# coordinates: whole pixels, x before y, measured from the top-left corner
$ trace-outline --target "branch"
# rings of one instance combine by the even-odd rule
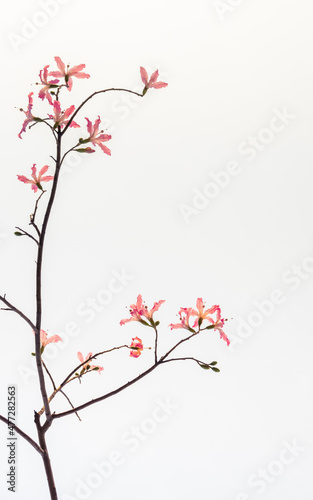
[[[153,364],[150,368],[143,372],[141,374],[125,384],[114,390],[106,394],[95,399],[89,401],[71,410],[66,411],[61,413],[55,413],[50,417],[53,419],[60,418],[71,414],[79,411],[87,407],[97,403],[117,394],[135,383],[150,373],[159,366],[160,362]]]
[[[66,398],[70,405],[74,410],[75,407],[74,406],[67,395],[65,394],[63,390],[60,389],[60,391],[64,396]],[[77,412],[75,410],[75,413],[77,417],[79,420],[80,422],[81,420],[81,419]]]
[[[37,240],[31,235],[26,231],[21,228],[17,226],[15,228],[19,230],[20,232],[21,230],[23,234],[16,234],[19,236],[27,236],[33,240],[38,246],[39,244],[38,240]]]
[[[30,444],[35,448],[35,450],[43,456],[44,454],[44,452],[42,448],[29,436],[25,433],[17,426],[13,423],[1,415],[0,416],[0,420],[9,426],[14,428],[15,431],[21,436]]]
[[[125,347],[127,348],[131,348],[127,345],[123,345],[121,346],[115,347],[105,351],[99,352],[91,356],[86,360],[78,365],[75,369],[73,369],[70,373],[63,381],[58,388],[54,385],[54,390],[50,396],[48,400],[49,404],[58,392],[62,392],[62,388],[70,382],[77,379],[78,377],[76,376],[72,378],[71,377],[84,365],[89,361],[96,358],[96,357]],[[37,414],[42,415],[44,411],[44,407],[43,406]],[[43,361],[42,361],[45,368],[51,379],[52,380],[51,376],[48,372],[46,367]],[[86,372],[82,375],[85,375],[89,372]]]
[[[120,88],[108,88],[110,89],[99,90],[101,91],[96,91],[83,101],[75,111],[68,122],[64,129],[63,128],[62,135],[63,135],[70,126],[73,120],[78,113],[85,104],[96,95],[102,93],[104,93],[110,91],[121,91],[130,93],[136,95],[143,98],[143,94],[137,93],[137,92],[126,89]]]
[[[0,301],[1,301],[6,305],[8,306],[8,309],[1,308],[1,309],[6,310],[13,311],[15,312],[27,322],[34,331],[36,330],[36,328],[33,322],[24,314],[18,309],[14,306],[8,301],[6,299],[6,294],[3,296],[0,295]]]
[[[38,207],[39,200],[40,200],[43,195],[46,191],[44,189],[36,201],[34,211],[34,213],[30,215],[30,225],[32,225],[35,229],[40,239],[41,234],[38,227],[35,222],[36,215]]]

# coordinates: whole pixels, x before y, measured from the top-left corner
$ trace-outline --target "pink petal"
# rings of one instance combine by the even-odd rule
[[[146,87],[148,83],[148,75],[146,70],[144,69],[146,68],[140,67],[140,72],[142,81]]]
[[[154,303],[154,304],[150,312],[151,315],[159,309],[161,305],[165,302],[165,300],[161,300],[159,301]]]
[[[73,75],[73,77],[75,73],[82,71],[85,67],[87,65],[83,64],[78,65],[74,66],[71,68],[70,69],[68,73],[69,75]]]
[[[68,86],[68,90],[70,91],[72,90],[73,82],[72,77],[69,77],[68,80],[67,84]]]
[[[86,116],[85,118],[87,121],[87,130],[90,136],[92,136],[93,128],[92,123]]]
[[[60,71],[63,77],[65,74],[65,65],[61,59],[61,58],[57,56],[55,57],[54,58]],[[52,74],[51,72],[50,74]]]
[[[48,164],[47,166],[46,164],[44,167],[43,166],[39,172],[39,177],[37,178],[41,179],[42,175],[44,175],[47,171],[49,168]]]
[[[122,319],[120,322],[120,324],[121,326],[131,321],[134,321],[134,318],[133,317],[126,319]]]
[[[49,337],[46,342],[46,345],[50,343],[55,343],[59,341],[63,341],[62,340],[59,335],[54,335],[50,337]]]
[[[102,150],[102,151],[110,156],[111,156],[111,150],[101,143],[98,143],[98,145]]]
[[[180,323],[176,324],[171,324],[168,326],[172,329],[178,329],[183,328],[183,325]]]
[[[72,121],[70,125],[70,127],[75,128],[80,128],[80,125],[78,124],[74,121]]]
[[[78,352],[77,355],[78,358],[81,363],[83,363],[84,362],[84,358],[81,352]]]
[[[75,108],[75,107],[76,106],[72,105],[68,108],[67,108],[63,114],[63,118],[65,119],[69,118],[72,113],[74,112]]]
[[[157,89],[163,88],[168,86],[168,83],[162,82],[158,82],[151,84],[150,87]]]
[[[24,183],[33,183],[33,181],[29,179],[22,175],[17,175],[18,179],[19,180],[23,182]]]
[[[150,88],[152,85],[153,87],[153,85],[156,81],[158,79],[159,73],[157,69],[151,76],[148,84]]]
[[[40,181],[40,182],[44,182],[51,181],[54,179],[54,176],[45,176],[41,178]]]
[[[36,164],[33,164],[33,167],[31,168],[32,174],[32,176],[35,181],[36,182],[37,182],[37,178],[36,173],[37,175],[36,168]]]
[[[82,72],[79,73],[71,75],[74,76],[79,79],[85,79],[85,78],[89,79],[90,77],[90,75],[86,73]]]

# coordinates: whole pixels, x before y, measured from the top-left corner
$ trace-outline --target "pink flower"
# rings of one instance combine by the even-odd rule
[[[19,180],[25,183],[30,184],[31,184],[31,190],[32,188],[35,193],[39,190],[37,189],[43,190],[41,183],[53,180],[54,176],[44,176],[44,175],[47,171],[49,167],[49,166],[45,165],[39,172],[38,176],[37,177],[36,167],[34,163],[32,169],[32,179],[29,179],[22,175],[17,175],[18,179]]]
[[[59,81],[60,80],[56,79],[48,81],[48,71],[49,65],[47,65],[42,69],[44,70],[40,70],[39,76],[42,84],[44,85],[40,91],[39,92],[39,98],[43,100],[46,98],[51,105],[53,104],[52,98],[49,92],[50,88],[56,88]]]
[[[59,101],[54,101],[53,108],[54,112],[54,116],[49,114],[48,113],[49,118],[53,119],[55,121],[54,126],[56,129],[59,125],[61,128],[64,126],[69,122],[70,116],[74,111],[76,106],[72,105],[62,113],[60,103]],[[81,126],[76,123],[77,122],[72,121],[70,125],[70,127],[78,128]]]
[[[80,143],[83,144],[89,142],[90,142],[95,146],[99,146],[105,154],[111,155],[111,152],[109,148],[108,148],[103,144],[102,143],[107,141],[111,139],[111,135],[106,134],[102,133],[105,131],[101,130],[99,133],[99,126],[101,121],[99,115],[97,120],[96,120],[94,125],[93,126],[91,122],[86,116],[87,124],[87,129],[90,136],[89,138],[84,140],[80,139]],[[92,151],[94,150],[90,151],[88,152],[94,152]]]
[[[65,78],[65,82],[67,85],[69,91],[71,91],[73,83],[72,76],[81,79],[90,78],[90,75],[82,72],[85,67],[85,64],[81,64],[70,68],[68,64],[66,68],[63,62],[60,57],[54,57],[55,60],[60,71],[53,71],[49,73],[50,75],[58,78],[63,77]]]
[[[130,356],[136,358],[138,358],[141,354],[143,349],[143,345],[141,339],[137,337],[133,338],[132,337],[132,341],[129,347],[136,348],[136,349],[130,351]]]
[[[220,334],[220,338],[224,340],[229,346],[230,342],[223,330],[223,327],[226,320],[221,318],[221,313],[220,306],[215,305],[208,309],[204,310],[204,304],[202,298],[198,298],[196,303],[197,311],[192,308],[180,308],[179,314],[181,322],[177,324],[173,324],[169,325],[172,329],[184,328],[190,331],[195,332],[194,328],[198,328],[199,330],[204,320],[206,320],[209,322],[209,326],[204,327],[202,330],[211,329],[217,330]],[[192,327],[190,326],[189,321],[192,316],[197,316]],[[216,313],[216,319],[209,315]]]
[[[159,74],[157,69],[151,76],[149,80],[149,78],[146,70],[142,67],[140,67],[140,71],[142,82],[143,82],[145,86],[143,91],[143,95],[146,93],[149,88],[153,88],[158,89],[168,86],[168,84],[164,82],[157,82],[157,81]]]
[[[29,99],[27,110],[20,109],[20,111],[24,112],[26,116],[26,118],[24,122],[23,123],[22,128],[19,134],[18,133],[18,137],[22,139],[21,134],[26,131],[26,126],[31,122],[35,120],[35,118],[32,114],[33,101],[32,94],[33,96],[33,92],[32,92],[28,94],[28,101]]]
[[[219,306],[215,305],[208,309],[204,311],[204,303],[202,298],[198,298],[196,304],[198,311],[193,310],[193,315],[198,317],[194,323],[194,327],[198,326],[202,326],[201,325],[204,319],[207,319],[212,322],[213,321],[211,317],[209,315],[214,313],[219,310],[220,312],[220,310]]]
[[[180,328],[189,330],[190,331],[194,331],[192,328],[189,323],[190,318],[193,314],[193,309],[191,308],[181,308],[178,314],[180,319],[180,323],[175,324],[171,324],[169,325],[171,329],[180,329]]]
[[[63,340],[57,335],[54,335],[49,338],[48,339],[48,335],[43,329],[42,331],[41,329],[40,334],[41,347],[44,348],[50,343],[55,343],[61,341]]]
[[[87,354],[88,355],[84,358],[81,352],[78,352],[77,355],[80,362],[83,363],[85,360],[86,362],[82,367],[81,374],[80,372],[81,376],[85,371],[90,371],[94,370],[99,372],[100,375],[101,373],[102,370],[103,372],[103,367],[102,367],[98,365],[91,365],[90,363],[90,359],[89,359],[92,355],[92,353],[91,352]]]
[[[130,311],[131,317],[127,319],[120,320],[120,325],[124,325],[126,323],[133,321],[138,321],[146,325],[151,326],[144,319],[148,319],[152,325],[154,324],[153,317],[154,312],[156,312],[165,300],[161,300],[157,302],[155,302],[151,310],[149,312],[147,307],[144,303],[141,295],[138,295],[136,304],[132,304],[130,307]]]

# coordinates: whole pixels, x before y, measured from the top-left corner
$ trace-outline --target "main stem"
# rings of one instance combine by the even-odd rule
[[[51,500],[58,500],[58,497],[56,488],[50,459],[47,447],[45,436],[45,430],[42,425],[41,427],[39,414],[35,411],[35,422],[37,429],[39,444],[41,448],[44,452],[42,455],[45,471],[49,488]]]
[[[57,136],[57,144],[56,167],[51,193],[40,232],[37,259],[36,276],[36,322],[35,341],[36,363],[44,409],[46,417],[46,424],[41,425],[39,415],[35,412],[35,421],[37,429],[40,446],[44,452],[42,456],[45,470],[50,492],[51,500],[58,500],[50,459],[45,438],[45,434],[52,422],[51,417],[51,413],[48,396],[45,383],[41,353],[41,348],[40,335],[42,319],[42,265],[44,244],[47,227],[55,197],[60,170],[61,162],[61,131],[58,127]]]

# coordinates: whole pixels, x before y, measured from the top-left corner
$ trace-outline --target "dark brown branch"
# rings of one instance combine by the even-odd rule
[[[4,309],[7,310],[15,312],[29,324],[31,328],[35,331],[36,328],[33,322],[24,314],[17,308],[10,303],[10,302],[6,300],[6,294],[3,295],[5,296],[0,296],[0,301],[1,301],[6,305],[8,306],[8,309]]]
[[[14,430],[30,444],[39,454],[43,456],[44,452],[42,448],[28,435],[24,432],[17,426],[13,423],[1,415],[0,416],[0,420],[9,426],[14,428]]]
[[[50,379],[54,390],[56,390],[56,385],[51,374],[43,360],[42,359],[42,363]]]
[[[35,229],[40,239],[40,231],[36,223],[35,222],[36,215],[38,207],[38,204],[41,198],[46,191],[44,189],[36,201],[34,210],[33,214],[30,215],[30,225],[32,225]]]
[[[60,391],[67,400],[72,408],[74,409],[75,408],[68,396],[66,395],[62,389],[60,389]],[[75,410],[75,413],[77,417],[79,420],[80,422],[81,420],[81,419],[78,413]]]
[[[36,318],[35,341],[35,345],[36,363],[40,385],[40,389],[47,419],[51,416],[51,414],[45,382],[41,357],[40,333],[41,329],[42,311],[42,296],[41,298],[42,290],[42,265],[44,244],[46,231],[56,193],[56,192],[60,170],[61,148],[61,132],[60,127],[58,127],[57,134],[57,149],[56,168],[51,192],[44,218],[40,234],[37,257],[36,278]]]
[[[137,92],[122,88],[108,88],[110,89],[99,90],[101,91],[96,91],[83,101],[75,111],[68,122],[64,129],[63,128],[62,135],[63,135],[70,126],[73,120],[78,113],[85,104],[96,95],[98,94],[107,92],[112,91],[120,91],[130,93],[136,95],[143,98],[143,94],[137,93]]]
[[[21,228],[17,226],[16,225],[16,229],[17,229],[23,233],[23,234],[17,236],[27,236],[33,240],[38,246],[39,244],[38,240],[37,240],[31,235],[26,231]]]
[[[61,391],[62,388],[70,382],[77,379],[78,377],[76,376],[72,378],[71,378],[82,366],[86,364],[86,362],[90,361],[98,356],[123,348],[130,348],[130,346],[126,345],[121,345],[123,346],[119,346],[103,351],[99,352],[89,357],[88,359],[81,363],[73,369],[70,373],[63,381],[58,388],[54,385],[54,390],[50,396],[48,402],[49,400],[49,404],[59,391]],[[44,411],[44,406],[37,414],[42,415]],[[90,372],[85,372],[82,376],[86,374]]]
[[[56,413],[51,416],[52,419],[60,418],[82,410],[83,409],[104,400],[115,395],[129,387],[150,373],[158,367],[160,363],[154,364],[148,369],[130,381],[116,389],[104,395],[89,401],[71,410],[66,411],[61,413]]]

